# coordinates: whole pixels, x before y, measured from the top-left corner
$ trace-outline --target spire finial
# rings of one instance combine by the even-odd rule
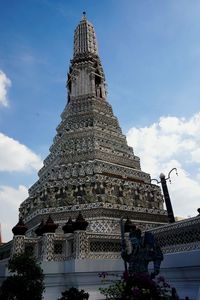
[[[87,12],[83,11],[83,15],[82,19],[85,20],[86,20],[86,13]]]

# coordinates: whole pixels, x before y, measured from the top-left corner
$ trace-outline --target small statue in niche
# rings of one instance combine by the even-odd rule
[[[122,196],[123,204],[126,205],[131,205],[129,206],[133,205],[133,196],[132,189],[128,187],[125,187],[123,190],[123,198]]]
[[[95,79],[95,86],[96,96],[100,98],[102,98],[101,83],[102,79],[100,75],[98,70],[96,70]]]
[[[65,200],[66,205],[74,205],[76,203],[76,199],[71,195],[68,195],[66,199]]]
[[[92,186],[89,184],[87,184],[85,190],[85,199],[86,203],[90,203],[94,202],[94,195],[92,190]]]

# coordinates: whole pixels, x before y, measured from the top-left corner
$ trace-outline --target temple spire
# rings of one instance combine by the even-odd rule
[[[96,37],[93,25],[86,19],[86,14],[84,11],[82,19],[78,25],[75,30],[74,37],[74,57],[81,54],[88,54],[90,53],[98,55],[98,51]]]
[[[102,100],[106,100],[106,96],[107,92],[106,88],[104,72],[98,54],[96,37],[93,25],[86,19],[86,14],[87,13],[83,12],[83,16],[81,20],[75,30],[74,37],[74,53],[69,70],[67,81],[68,95],[68,103],[72,100],[78,97],[96,97]]]

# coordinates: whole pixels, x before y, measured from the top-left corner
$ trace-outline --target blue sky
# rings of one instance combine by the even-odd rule
[[[200,86],[199,82],[200,74],[200,1],[170,0],[166,1],[156,0],[139,1],[135,0],[82,0],[76,1],[56,0],[1,0],[0,7],[0,155],[0,220],[2,224],[4,241],[11,237],[10,230],[17,220],[17,208],[27,193],[27,188],[37,179],[37,171],[46,155],[54,137],[56,127],[60,121],[60,115],[66,103],[66,93],[65,82],[73,47],[73,32],[81,17],[84,9],[87,13],[87,18],[93,23],[97,36],[99,51],[108,84],[108,100],[111,104],[123,130],[136,153],[140,157],[143,170],[151,173],[153,177],[158,176],[160,172],[167,172],[174,166],[179,169],[179,176],[170,187],[177,215],[195,215],[200,195],[200,142],[199,138],[200,120]],[[185,193],[189,194],[189,198],[185,199]]]

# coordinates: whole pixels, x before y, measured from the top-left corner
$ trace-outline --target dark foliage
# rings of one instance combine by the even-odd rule
[[[105,296],[106,296],[106,300],[159,300],[164,299],[173,300],[177,300],[179,299],[177,294],[175,288],[171,288],[169,284],[165,281],[164,277],[160,276],[153,280],[148,273],[131,273],[125,272],[120,280],[111,280],[112,284],[108,287],[104,288],[100,288],[100,292]],[[105,281],[106,277],[110,276],[104,272],[98,275]],[[109,282],[109,278],[106,281]]]
[[[59,299],[57,300],[85,300],[89,299],[89,294],[84,291],[85,290],[81,290],[79,291],[78,289],[71,287],[73,288],[69,288],[71,289],[64,291],[66,292],[62,292],[62,297]]]
[[[6,278],[1,287],[0,292],[0,299],[3,300],[41,300],[44,289],[44,285],[43,281],[44,277],[41,267],[37,264],[34,257],[27,254],[22,254],[14,256],[9,262],[8,267],[10,272],[14,273],[14,274]]]

